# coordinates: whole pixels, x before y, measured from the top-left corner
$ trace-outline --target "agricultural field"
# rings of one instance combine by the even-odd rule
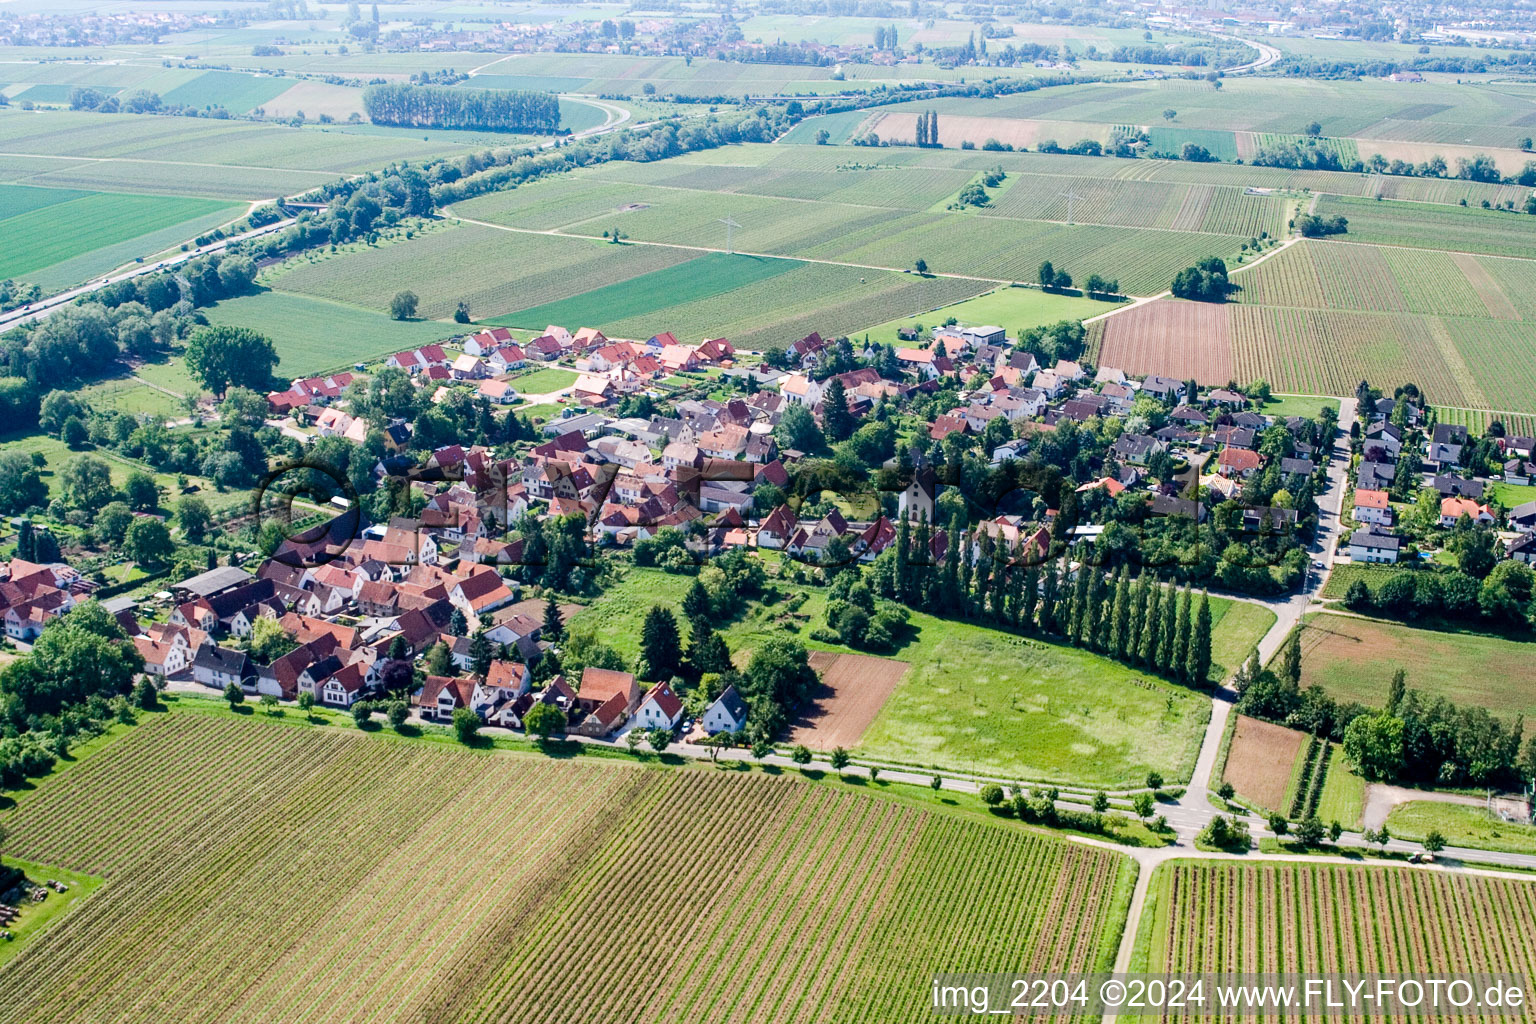
[[[1482,151],[1496,158],[1505,174],[1518,172],[1524,159],[1517,142],[1530,131],[1524,119],[1536,114],[1536,98],[1498,83],[1454,84],[1448,81],[1416,84],[1411,89],[1385,80],[1355,81],[1255,77],[1226,80],[1219,91],[1203,80],[1104,81],[982,99],[959,97],[892,105],[883,109],[891,114],[933,108],[940,113],[940,139],[944,139],[944,116],[1072,122],[1078,131],[1055,136],[1063,145],[1122,124],[1190,134],[1189,140],[1219,151],[1201,140],[1207,132],[1230,134],[1237,155],[1247,160],[1261,143],[1298,137],[1310,119],[1319,122],[1325,144],[1341,145],[1365,158],[1378,151],[1386,157],[1421,162],[1438,153],[1453,165],[1458,157]],[[1165,122],[1163,111],[1174,109],[1177,118]]]
[[[1393,673],[1400,668],[1407,672],[1408,686],[1432,698],[1442,695],[1457,705],[1478,705],[1504,717],[1536,714],[1536,686],[1531,685],[1530,660],[1536,648],[1531,644],[1488,635],[1419,629],[1391,622],[1325,613],[1309,616],[1302,631],[1303,665],[1302,686],[1319,684],[1339,701],[1357,701],[1369,707],[1384,707]]]
[[[1307,241],[1298,243],[1233,276],[1240,287],[1232,303],[1212,305],[1165,299],[1107,318],[1093,326],[1093,343],[1101,361],[1131,371],[1195,377],[1207,383],[1264,379],[1277,389],[1313,394],[1348,395],[1361,378],[1386,386],[1409,380],[1423,388],[1433,403],[1463,410],[1497,410],[1507,421],[1536,411],[1536,373],[1521,356],[1536,340],[1536,315],[1522,286],[1536,279],[1525,260],[1344,243]]]
[[[91,113],[74,111],[21,111],[13,107],[0,109],[0,160],[21,161],[28,155],[55,160],[70,159],[67,168],[45,165],[27,179],[28,184],[171,193],[254,200],[298,193],[335,179],[339,175],[376,169],[396,160],[419,160],[465,152],[462,144],[451,140],[449,132],[386,135],[351,131],[343,125],[295,127],[235,120]]]
[[[788,738],[789,743],[802,744],[814,750],[829,751],[838,747],[856,748],[888,699],[909,669],[908,663],[889,659],[816,650],[809,661],[821,679],[813,708],[793,722]]]
[[[25,795],[5,819],[8,855],[106,878],[104,885],[19,951],[0,975],[0,998],[16,1019],[57,1021],[209,1019],[265,1021],[543,1020],[547,1019],[674,1020],[925,1019],[934,971],[1109,968],[1134,872],[1124,856],[918,801],[883,799],[884,787],[824,784],[695,766],[666,769],[606,759],[560,760],[363,734],[355,730],[183,711],[158,715]],[[631,913],[614,914],[614,892],[627,892]],[[274,879],[322,877],[326,884],[274,884]],[[573,983],[550,988],[550,970]],[[658,975],[656,949],[670,951]]]
[[[534,330],[550,323],[589,325],[604,327],[619,321],[644,317],[668,306],[713,299],[724,293],[789,272],[804,264],[793,261],[734,254],[709,253],[688,261],[562,300],[537,306],[495,318],[497,324]]]
[[[281,361],[275,371],[283,378],[351,368],[355,363],[368,362],[397,351],[439,341],[462,334],[465,328],[453,323],[428,320],[396,321],[383,309],[376,311],[340,302],[278,291],[265,291],[258,294],[225,300],[206,310],[210,322],[251,328],[271,338]]]
[[[386,309],[394,293],[407,288],[419,295],[421,317],[446,320],[463,298],[478,322],[541,328],[550,323],[598,327],[611,336],[645,338],[669,329],[691,344],[722,335],[745,349],[781,348],[816,329],[829,336],[865,328],[873,318],[886,319],[959,301],[989,287],[969,278],[921,277],[874,270],[711,253],[671,246],[606,243],[596,239],[507,231],[475,224],[439,224],[409,240],[400,235],[375,246],[353,246],[336,253],[315,253],[286,262],[262,277],[276,291]]]
[[[1097,272],[1133,294],[1156,294],[1183,267],[1212,252],[1235,258],[1242,244],[1259,232],[1284,225],[1281,199],[1244,196],[1240,190],[1162,183],[1107,183],[1097,200],[1077,204],[1069,226],[1057,195],[1068,187],[1088,188],[1087,179],[1039,175],[1019,168],[1048,166],[1010,154],[872,150],[858,147],[742,146],[645,164],[605,164],[457,205],[458,215],[515,228],[596,237],[617,230],[634,240],[708,249],[725,248],[727,217],[740,224],[730,241],[737,251],[853,264],[865,268],[905,269],[922,257],[934,272],[973,277],[991,283],[1034,280],[1040,261],[1048,259],[1080,280]],[[998,164],[1008,172],[996,206],[971,215],[944,209],[955,193],[981,171]],[[1140,208],[1136,196],[1154,191],[1160,198],[1155,212]],[[1096,161],[1098,174],[1119,169],[1114,161]],[[1053,165],[1065,172],[1082,164],[1069,160]]]
[[[866,333],[871,341],[901,345],[898,331],[903,328],[933,328],[952,316],[963,326],[1002,325],[1010,336],[1016,336],[1023,328],[1065,320],[1080,320],[1115,308],[1113,304],[1075,296],[1047,293],[1035,288],[1004,287],[964,301],[907,316],[859,331],[861,339]]]
[[[1156,868],[1138,934],[1131,969],[1153,972],[1213,972],[1276,973],[1284,971],[1411,974],[1432,971],[1529,973],[1536,961],[1526,924],[1536,912],[1536,883],[1522,877],[1494,877],[1373,865],[1176,860]]]
[[[1331,196],[1322,196],[1316,211],[1321,216],[1345,216],[1348,221],[1348,233],[1334,237],[1339,240],[1469,252],[1490,255],[1536,258],[1536,219],[1524,213],[1439,204]]]
[[[1241,799],[1269,811],[1284,810],[1285,799],[1298,753],[1304,749],[1308,737],[1298,731],[1238,714],[1222,776],[1223,781],[1231,783]]]
[[[77,191],[0,183],[0,229],[9,241],[0,255],[0,279],[21,279],[49,289],[77,283],[141,256],[148,256],[236,217],[243,211],[240,207],[210,199]]]
[[[649,246],[621,246],[590,240],[511,232],[474,225],[437,224],[408,240],[398,235],[375,246],[352,246],[336,253],[311,253],[275,267],[262,278],[275,289],[385,311],[394,293],[406,288],[420,297],[419,315],[429,319],[450,318],[460,300],[467,301],[476,320],[489,320],[517,310],[557,301],[683,262],[695,254],[686,250]]]

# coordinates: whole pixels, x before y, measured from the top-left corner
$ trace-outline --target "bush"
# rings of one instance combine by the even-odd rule
[[[1001,786],[994,784],[986,784],[981,787],[980,792],[980,796],[983,802],[990,806],[995,807],[1002,803],[1004,797],[1004,793]]]

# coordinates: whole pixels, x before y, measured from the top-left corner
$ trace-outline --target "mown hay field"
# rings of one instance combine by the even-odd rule
[[[1433,975],[1512,973],[1529,976],[1536,967],[1536,944],[1531,941],[1529,923],[1536,914],[1536,882],[1520,877],[1494,877],[1373,865],[1183,860],[1169,862],[1155,870],[1131,968],[1153,972],[1192,972]],[[1172,1013],[1162,1019],[1186,1018]]]
[[[859,788],[693,766],[670,769],[606,760],[562,761],[346,731],[179,712],[159,715],[41,785],[5,817],[10,855],[104,877],[106,884],[0,968],[0,1017],[20,1021],[555,1021],[926,1020],[934,971],[1108,969],[1128,899],[1129,861],[1116,853],[1061,841],[1019,827],[875,796]]]
[[[1356,701],[1368,707],[1385,707],[1393,674],[1399,667],[1406,672],[1408,686],[1431,698],[1443,696],[1458,706],[1477,705],[1505,717],[1536,714],[1536,684],[1529,669],[1534,645],[1497,636],[1416,628],[1398,623],[1322,612],[1307,618],[1302,631],[1303,666],[1302,685],[1320,684],[1339,702]]]

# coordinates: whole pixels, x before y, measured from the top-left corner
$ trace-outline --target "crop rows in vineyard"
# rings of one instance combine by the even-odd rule
[[[1362,378],[1385,387],[1409,381],[1416,383],[1434,404],[1471,405],[1454,370],[1449,366],[1428,319],[1411,315],[1267,307],[1233,306],[1231,332],[1236,379],[1246,381],[1262,378],[1281,392],[1339,395],[1351,394]]]
[[[978,821],[885,800],[856,789],[692,766],[668,771],[619,763],[470,752],[439,744],[180,712],[156,717],[40,786],[4,817],[14,855],[103,873],[108,883],[17,954],[0,978],[0,1019],[67,1021],[332,1021],[716,1020],[927,1019],[928,980],[938,970],[1107,968],[1126,903],[1129,861],[1111,852],[1067,843],[1012,825]]]
[[[1515,878],[1498,878],[1377,866],[1174,861],[1160,867],[1153,881],[1153,897],[1142,922],[1148,972],[1336,973],[1506,973],[1529,974],[1536,966],[1536,942],[1531,927],[1536,918],[1536,882]]]

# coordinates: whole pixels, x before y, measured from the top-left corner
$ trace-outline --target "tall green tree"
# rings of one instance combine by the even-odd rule
[[[1299,687],[1301,678],[1302,657],[1301,646],[1301,627],[1299,625],[1292,630],[1287,642],[1284,655],[1282,669],[1282,678],[1293,686]]]
[[[1181,679],[1185,678],[1189,660],[1192,626],[1192,600],[1190,588],[1186,585],[1181,594],[1179,600],[1172,656],[1169,671],[1170,675]]]
[[[1073,586],[1069,622],[1067,633],[1069,639],[1075,643],[1082,643],[1087,622],[1088,601],[1093,578],[1097,575],[1085,554],[1079,562]]]
[[[677,621],[672,612],[663,606],[654,605],[647,614],[642,625],[640,644],[640,674],[647,680],[666,679],[677,673],[682,661],[683,653]]]
[[[1039,605],[1039,626],[1043,632],[1056,632],[1058,624],[1057,619],[1060,570],[1060,560],[1051,560],[1042,571],[1044,576]]]
[[[1040,569],[1032,562],[1023,569],[1022,600],[1018,616],[1018,623],[1025,629],[1032,630],[1036,627],[1035,615],[1040,597]]]
[[[1132,599],[1132,586],[1127,565],[1122,565],[1116,584],[1113,605],[1109,646],[1110,653],[1118,660],[1125,660],[1132,639],[1130,631]]]
[[[1186,669],[1186,676],[1191,685],[1206,687],[1212,664],[1212,617],[1208,594],[1202,591],[1194,621],[1189,650],[1189,658]]]
[[[1137,660],[1149,669],[1156,669],[1158,655],[1158,648],[1162,633],[1161,625],[1162,603],[1162,587],[1156,584],[1149,586],[1144,619],[1139,641]]]
[[[1177,616],[1177,592],[1170,583],[1162,599],[1161,628],[1162,635],[1159,640],[1157,669],[1165,675],[1172,676],[1176,660]]]
[[[271,339],[249,328],[215,325],[200,328],[193,332],[186,345],[185,357],[188,370],[203,386],[221,396],[232,386],[246,387],[258,391],[266,391],[279,358]]]

